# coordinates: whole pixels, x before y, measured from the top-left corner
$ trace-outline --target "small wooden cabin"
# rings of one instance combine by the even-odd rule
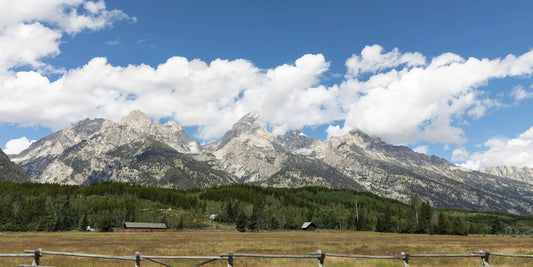
[[[165,231],[168,229],[167,228],[166,224],[162,223],[154,223],[134,222],[125,222],[124,225],[124,231],[129,232],[156,232]]]
[[[302,230],[305,231],[315,231],[317,227],[316,226],[314,223],[310,222],[305,222],[302,226]]]

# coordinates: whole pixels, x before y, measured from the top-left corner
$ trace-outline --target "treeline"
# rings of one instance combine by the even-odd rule
[[[211,216],[222,225],[233,225],[240,231],[277,230],[298,230],[304,222],[311,221],[321,229],[332,229],[411,233],[446,234],[466,235],[470,233],[481,234],[533,234],[533,217],[519,216],[498,212],[486,212],[433,208],[427,203],[414,196],[408,204],[393,200],[382,198],[372,193],[316,187],[308,187],[292,189],[282,188],[267,188],[249,185],[239,185],[223,186],[209,189],[179,190],[149,187],[110,182],[96,183],[89,186],[79,186],[25,183],[19,184],[0,182],[0,231],[62,231],[78,229],[83,230],[88,226],[96,227],[100,231],[109,231],[115,228],[121,228],[125,221],[164,222],[171,228],[194,228],[207,226]]]

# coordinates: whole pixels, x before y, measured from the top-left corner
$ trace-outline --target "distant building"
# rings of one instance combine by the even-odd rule
[[[311,222],[305,222],[302,226],[302,230],[307,231],[315,231],[316,227],[317,228],[315,224]]]
[[[124,225],[124,231],[129,232],[152,232],[165,231],[167,228],[166,224],[162,223],[154,223],[134,222],[125,222]]]

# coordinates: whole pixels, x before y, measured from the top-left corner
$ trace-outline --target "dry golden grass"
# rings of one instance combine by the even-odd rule
[[[414,254],[470,254],[481,249],[499,253],[518,254],[533,254],[533,237],[473,236],[440,236],[362,232],[330,231],[306,232],[276,232],[254,233],[222,232],[183,232],[145,233],[96,233],[74,232],[44,233],[0,233],[0,254],[9,253],[21,253],[26,249],[34,249],[41,248],[46,251],[56,251],[112,255],[135,255],[136,250],[145,255],[166,255],[217,256],[223,253],[273,254],[308,255],[319,249],[327,253],[338,254],[381,255],[398,255],[402,251]],[[62,266],[134,266],[134,261],[103,260],[45,255],[41,259],[41,265]],[[234,265],[238,267],[245,266],[318,266],[315,259],[274,259],[236,258]],[[477,258],[412,258],[409,266],[481,266],[481,260]],[[327,257],[323,266],[403,266],[401,260],[386,260],[352,259]],[[533,266],[533,258],[524,259],[508,258],[492,256],[489,263],[496,266]],[[32,258],[0,258],[0,266],[15,266],[31,263]],[[174,266],[192,266],[202,260],[161,260]],[[215,261],[205,266],[226,266],[226,261]],[[162,266],[145,259],[140,266]]]

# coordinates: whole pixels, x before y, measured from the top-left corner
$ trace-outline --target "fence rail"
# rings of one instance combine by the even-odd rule
[[[318,261],[318,266],[322,267],[327,257],[355,258],[372,259],[381,259],[402,260],[404,267],[408,267],[410,259],[415,258],[436,258],[443,257],[466,258],[480,258],[482,262],[482,266],[489,266],[489,257],[493,256],[504,257],[510,257],[529,258],[533,259],[533,255],[515,254],[492,253],[488,251],[474,251],[473,254],[411,254],[402,252],[398,255],[381,256],[379,255],[357,255],[331,254],[320,251],[306,255],[278,255],[256,254],[223,253],[218,256],[155,256],[143,255],[139,252],[131,256],[120,256],[64,252],[44,251],[40,248],[36,250],[24,250],[25,254],[0,254],[0,258],[5,257],[32,257],[33,261],[31,265],[18,265],[21,266],[39,266],[42,255],[70,256],[76,257],[95,258],[117,260],[135,261],[135,267],[141,267],[141,260],[147,260],[165,266],[173,266],[159,260],[173,259],[196,260],[205,260],[192,267],[201,266],[217,260],[223,260],[227,261],[229,267],[233,267],[235,258],[274,258],[297,259],[314,259]]]

